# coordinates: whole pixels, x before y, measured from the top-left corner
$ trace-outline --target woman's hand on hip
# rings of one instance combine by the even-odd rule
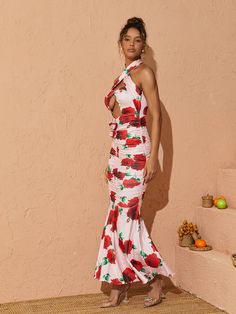
[[[147,183],[152,180],[156,173],[158,168],[158,159],[153,157],[149,157],[146,162],[144,169],[144,182]]]

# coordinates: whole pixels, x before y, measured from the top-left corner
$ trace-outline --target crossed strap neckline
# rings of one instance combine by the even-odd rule
[[[131,62],[128,66],[124,68],[121,74],[115,81],[111,89],[107,95],[106,94],[105,99],[104,101],[107,108],[109,109],[109,105],[108,107],[110,97],[114,94],[114,90],[126,76],[128,76],[131,71],[139,66],[144,61],[140,58],[137,59]]]
[[[120,76],[117,78],[112,87],[112,91],[118,84],[119,86],[119,84],[124,78],[126,76],[131,72],[131,70],[135,69],[137,67],[143,62],[141,58],[137,59],[131,62],[128,66],[124,68]]]

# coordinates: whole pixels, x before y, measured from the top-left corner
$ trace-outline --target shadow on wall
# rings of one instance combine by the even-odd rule
[[[170,182],[173,160],[173,140],[171,122],[170,118],[167,112],[163,103],[161,102],[162,125],[161,130],[161,135],[158,158],[158,168],[157,172],[155,176],[150,182],[147,187],[141,210],[141,214],[143,217],[147,228],[150,234],[151,232],[156,213],[158,211],[164,208],[168,203],[169,198],[168,198]],[[157,78],[157,64],[154,58],[154,53],[152,48],[149,45],[147,51],[145,54],[144,62],[150,66],[154,72]],[[151,133],[151,126],[152,118],[148,113],[147,118],[147,127],[150,135]]]

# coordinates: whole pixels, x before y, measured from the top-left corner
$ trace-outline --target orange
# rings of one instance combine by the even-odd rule
[[[214,199],[214,204],[216,207],[216,204],[219,198],[220,199],[224,199],[225,201],[225,196],[221,195],[217,197]]]
[[[195,241],[195,247],[199,248],[204,247],[208,246],[207,245],[205,240],[203,239],[198,239],[196,240]]]

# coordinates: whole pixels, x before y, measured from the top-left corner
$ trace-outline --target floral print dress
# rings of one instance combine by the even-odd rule
[[[129,75],[131,71],[143,63],[142,59],[136,59],[127,66],[116,80],[110,91],[105,98],[105,105],[111,112],[110,101],[113,95],[119,106],[120,110],[120,115],[116,118],[112,115],[109,123],[112,142],[108,164],[108,174],[109,206],[104,226],[101,237],[97,261],[94,274],[94,279],[118,285],[139,281],[145,283],[153,279],[155,275],[160,274],[171,277],[175,274],[168,266],[149,235],[143,219],[140,214],[140,210],[145,192],[147,183],[144,182],[143,173],[146,162],[150,155],[151,147],[151,141],[146,126],[146,116],[148,108],[147,102],[141,89],[137,86]]]

